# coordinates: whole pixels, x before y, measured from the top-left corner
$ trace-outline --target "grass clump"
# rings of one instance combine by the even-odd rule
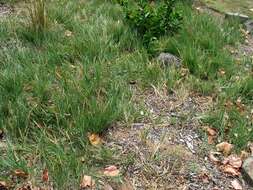
[[[220,137],[219,141],[228,141],[236,145],[236,150],[241,150],[247,148],[247,144],[253,141],[253,135],[252,128],[253,124],[252,119],[252,107],[253,103],[252,98],[253,93],[252,76],[248,75],[239,80],[231,82],[226,88],[222,89],[222,92],[218,96],[218,100],[215,106],[211,112],[209,116],[205,117],[204,122],[208,123],[214,127],[214,128],[218,129]]]
[[[203,80],[212,79],[217,78],[219,69],[223,69],[231,74],[233,67],[234,61],[229,52],[224,47],[229,44],[234,44],[242,39],[241,35],[236,24],[228,23],[224,23],[220,20],[207,14],[201,14],[201,16],[196,12],[192,11],[189,6],[183,6],[184,18],[182,28],[176,36],[168,38],[166,36],[157,47],[159,51],[167,51],[175,54],[181,57],[183,60],[184,65],[188,68],[191,73],[197,77]]]
[[[48,21],[46,13],[46,4],[45,0],[31,0],[30,5],[31,3],[31,7],[29,9],[30,19],[31,23],[31,27],[34,31],[39,33],[43,33],[45,29],[46,29],[48,25]]]

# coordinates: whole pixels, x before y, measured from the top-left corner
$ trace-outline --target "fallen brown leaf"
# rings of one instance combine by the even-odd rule
[[[214,136],[208,136],[208,144],[211,144],[209,145],[214,144],[216,137]]]
[[[221,166],[221,169],[223,172],[233,176],[239,176],[240,174],[240,172],[235,168],[228,164],[224,166]]]
[[[251,154],[245,151],[241,151],[240,158],[243,160],[247,159],[250,155]]]
[[[42,179],[43,182],[48,182],[49,178],[49,174],[47,169],[45,169],[43,170]]]
[[[233,180],[231,183],[232,187],[236,190],[243,190],[243,189],[240,183],[237,179]]]
[[[27,178],[28,177],[28,173],[24,172],[23,170],[17,169],[14,171],[14,175],[21,178]]]
[[[208,137],[208,144],[213,144],[216,138],[217,133],[216,130],[208,126],[204,127],[204,128],[207,133]]]
[[[112,165],[113,166],[109,166],[105,168],[103,174],[104,172],[104,175],[112,177],[118,176],[120,173],[120,172],[117,168],[116,166]]]
[[[217,134],[216,130],[212,128],[207,126],[206,128],[205,126],[205,129],[208,135],[213,136],[217,135]]]
[[[84,175],[82,179],[80,184],[80,188],[83,189],[89,187],[94,187],[95,186],[95,182],[92,178],[91,176]]]
[[[216,145],[216,147],[217,151],[221,152],[226,156],[227,156],[231,153],[233,146],[233,145],[227,142],[223,142],[221,143]]]
[[[96,146],[101,144],[101,139],[98,134],[93,134],[95,133],[90,134],[89,132],[88,136],[89,140],[92,145]]]
[[[0,181],[0,190],[8,190],[9,188],[6,182],[4,181]]]
[[[232,155],[228,157],[228,163],[233,167],[237,169],[241,168],[242,164],[242,162],[241,158],[235,155]]]

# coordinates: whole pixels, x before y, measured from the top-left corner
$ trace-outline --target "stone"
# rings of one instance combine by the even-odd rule
[[[160,54],[157,59],[160,62],[167,66],[173,66],[180,67],[182,62],[181,59],[176,56],[173,55],[169,53],[163,53],[165,52],[161,53]]]
[[[244,25],[246,31],[247,31],[251,34],[253,34],[253,20],[249,20],[245,22]]]
[[[244,161],[242,168],[242,173],[245,180],[246,181],[247,181],[249,185],[253,186],[253,156],[252,156],[248,158]]]
[[[225,19],[239,19],[240,22],[243,23],[247,21],[248,19],[249,21],[249,17],[246,15],[238,13],[231,12],[227,12],[226,14],[225,12]]]

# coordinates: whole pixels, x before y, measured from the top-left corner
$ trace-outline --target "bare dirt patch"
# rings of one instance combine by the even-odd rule
[[[131,161],[125,168],[125,174],[132,184],[135,189],[152,189],[167,190],[171,189],[194,190],[200,189],[207,190],[232,189],[231,182],[234,178],[226,175],[218,170],[208,159],[209,148],[206,143],[200,135],[199,131],[202,127],[198,120],[198,116],[208,110],[212,102],[212,98],[207,96],[199,96],[195,94],[190,94],[185,88],[179,89],[176,94],[169,95],[154,88],[153,91],[146,92],[142,95],[138,94],[138,101],[143,101],[145,105],[144,113],[150,113],[148,117],[143,117],[142,121],[138,123],[134,123],[129,127],[116,126],[109,130],[107,137],[107,146],[120,151],[122,157],[132,157]]]

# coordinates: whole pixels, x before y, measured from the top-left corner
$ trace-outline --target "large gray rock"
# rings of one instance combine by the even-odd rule
[[[182,62],[181,59],[176,56],[173,55],[169,53],[164,53],[164,52],[160,54],[157,59],[159,61],[165,65],[168,66],[173,66],[180,67]]]
[[[248,158],[244,161],[242,168],[242,171],[244,179],[251,185],[253,186],[253,156],[252,156]]]
[[[225,19],[237,19],[242,23],[247,22],[245,21],[249,20],[249,17],[246,15],[238,13],[231,12],[227,12],[226,14],[225,12]]]
[[[244,25],[244,26],[246,30],[247,31],[251,34],[253,34],[253,20],[249,20],[245,22]]]

